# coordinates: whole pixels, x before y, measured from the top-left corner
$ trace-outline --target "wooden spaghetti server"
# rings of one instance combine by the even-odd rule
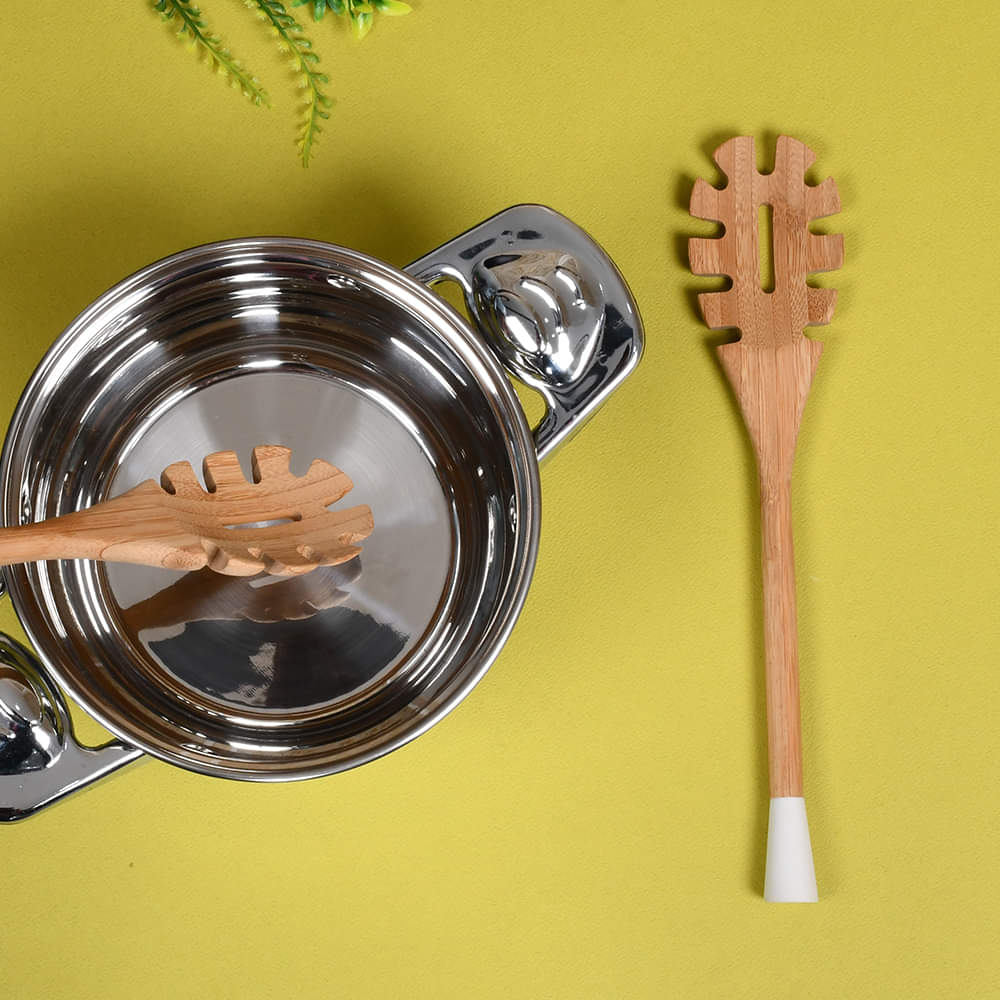
[[[721,364],[737,398],[756,454],[760,482],[770,803],[764,896],[773,902],[813,902],[818,899],[803,792],[795,587],[790,488],[793,460],[802,413],[823,345],[802,335],[805,326],[827,324],[832,316],[836,292],[807,285],[808,273],[840,268],[843,258],[843,236],[811,234],[808,221],[840,211],[839,196],[832,178],[816,186],[805,184],[804,173],[816,157],[803,143],[783,135],[777,141],[774,171],[766,175],[757,171],[753,137],[733,137],[716,150],[713,158],[729,180],[721,191],[699,178],[694,187],[689,208],[694,217],[723,223],[725,230],[721,238],[692,238],[689,242],[690,267],[696,275],[729,275],[733,285],[727,290],[698,295],[705,322],[712,329],[737,328],[742,338],[717,348]],[[769,205],[772,221],[773,290],[764,290],[761,271],[760,209]]]
[[[235,452],[217,452],[203,459],[204,488],[188,462],[176,462],[164,470],[159,484],[149,479],[125,493],[89,508],[30,524],[0,528],[0,565],[50,559],[87,559],[132,563],[189,571],[207,568],[228,576],[250,576],[265,572],[278,576],[299,575],[318,567],[344,563],[362,550],[355,544],[373,531],[372,511],[365,505],[334,512],[327,508],[354,487],[348,475],[326,462],[314,459],[304,476],[294,475],[290,470],[290,449],[272,445],[253,448],[252,482],[246,480]]]

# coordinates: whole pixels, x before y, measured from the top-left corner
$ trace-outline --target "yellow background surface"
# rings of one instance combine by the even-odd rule
[[[0,964],[8,993],[16,997],[685,998],[975,998],[1000,996],[998,913],[998,411],[1000,407],[997,13],[992,3],[478,3],[419,0],[411,17],[382,21],[362,45],[330,18],[310,30],[339,100],[310,169],[299,166],[293,144],[294,83],[270,40],[235,0],[204,0],[204,14],[269,87],[275,107],[257,110],[196,62],[143,3],[16,5],[0,30],[0,317],[0,410],[5,421],[45,348],[81,309],[121,277],[157,258],[200,242],[248,234],[291,234],[349,245],[401,265],[512,202],[540,201],[572,217],[603,243],[631,284],[647,326],[643,364],[588,428],[542,469],[545,511],[538,571],[521,620],[497,663],[466,703],[417,742],[367,767],[313,783],[261,786],[208,779],[150,760],[1,833],[3,868]],[[827,344],[806,412],[794,480],[807,795],[822,903],[815,906],[769,906],[761,900],[766,804],[756,486],[750,447],[694,306],[684,238],[712,230],[685,212],[694,177],[719,180],[709,152],[731,134],[755,134],[764,164],[780,131],[804,139],[819,155],[811,180],[836,177],[845,209],[825,229],[846,234],[846,266],[822,281],[841,290],[833,325],[812,333]],[[100,728],[80,717],[80,736],[97,741]],[[22,635],[6,601],[0,626]]]

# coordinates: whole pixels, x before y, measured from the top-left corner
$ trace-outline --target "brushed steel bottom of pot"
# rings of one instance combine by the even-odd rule
[[[459,569],[455,559],[461,513],[435,472],[438,458],[415,430],[393,414],[390,401],[345,380],[282,372],[277,358],[274,369],[216,383],[181,399],[137,434],[123,454],[110,493],[131,487],[179,458],[199,469],[201,457],[221,449],[235,450],[246,466],[254,443],[286,443],[293,448],[293,472],[303,473],[314,456],[323,458],[348,471],[356,485],[340,505],[369,504],[378,510],[377,530],[364,545],[363,554],[346,565],[324,568],[300,578],[259,577],[250,581],[206,571],[184,574],[125,564],[109,564],[105,570],[113,608],[115,631],[143,654],[145,669],[166,688],[207,712],[218,711],[256,721],[319,718],[333,707],[363,700],[381,687],[421,640],[441,607],[448,607]]]

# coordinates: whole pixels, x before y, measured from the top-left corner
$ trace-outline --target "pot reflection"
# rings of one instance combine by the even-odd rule
[[[349,591],[342,589],[357,581],[361,574],[361,558],[357,557],[346,563],[331,567],[320,567],[310,573],[299,576],[272,578],[264,574],[253,577],[224,576],[208,568],[185,574],[176,582],[124,610],[130,625],[138,632],[201,621],[234,621],[245,620],[263,624],[307,619],[325,609],[339,605],[349,597]]]
[[[338,698],[371,681],[373,664],[387,664],[397,658],[410,637],[362,612],[342,605],[350,598],[350,586],[362,576],[361,557],[335,567],[321,567],[300,577],[227,577],[206,569],[191,573],[122,611],[125,621],[152,654],[181,682],[205,695],[236,704],[272,709],[298,709],[313,702]]]

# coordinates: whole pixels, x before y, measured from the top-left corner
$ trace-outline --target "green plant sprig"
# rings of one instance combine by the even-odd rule
[[[329,82],[328,76],[315,68],[320,58],[312,49],[312,42],[304,35],[304,30],[292,15],[288,14],[280,0],[246,0],[248,6],[252,6],[269,21],[272,31],[279,39],[279,49],[292,55],[291,63],[300,78],[300,86],[306,93],[306,101],[297,144],[304,167],[308,165],[313,145],[322,129],[321,120],[329,119],[329,109],[334,102],[322,91],[321,86]]]
[[[160,13],[163,21],[171,21],[176,15],[181,23],[177,36],[183,39],[185,35],[189,36],[193,47],[207,53],[211,63],[219,74],[228,78],[232,86],[239,89],[253,104],[270,106],[270,98],[256,77],[246,70],[241,61],[235,58],[218,36],[210,31],[202,18],[201,11],[188,0],[155,0],[152,7]]]
[[[279,50],[290,55],[290,63],[298,78],[300,89],[305,92],[305,103],[296,142],[303,166],[308,166],[314,145],[333,104],[322,88],[330,82],[328,76],[317,68],[320,59],[302,27],[279,0],[243,0],[277,39]],[[207,52],[211,65],[256,105],[270,105],[270,98],[259,82],[207,27],[198,8],[189,0],[152,0],[152,5],[165,22],[177,17],[181,22],[177,35],[182,39],[189,35],[192,49]],[[314,20],[319,21],[328,10],[350,20],[352,30],[357,38],[364,38],[372,28],[376,13],[395,16],[411,13],[411,7],[401,0],[293,0],[292,7],[312,3]]]
[[[292,6],[300,6],[312,3],[314,20],[318,21],[322,19],[328,9],[338,15],[345,15],[350,19],[352,29],[356,37],[363,38],[367,35],[374,23],[374,15],[376,11],[389,16],[400,16],[410,13],[412,9],[410,5],[400,0],[294,0]]]

